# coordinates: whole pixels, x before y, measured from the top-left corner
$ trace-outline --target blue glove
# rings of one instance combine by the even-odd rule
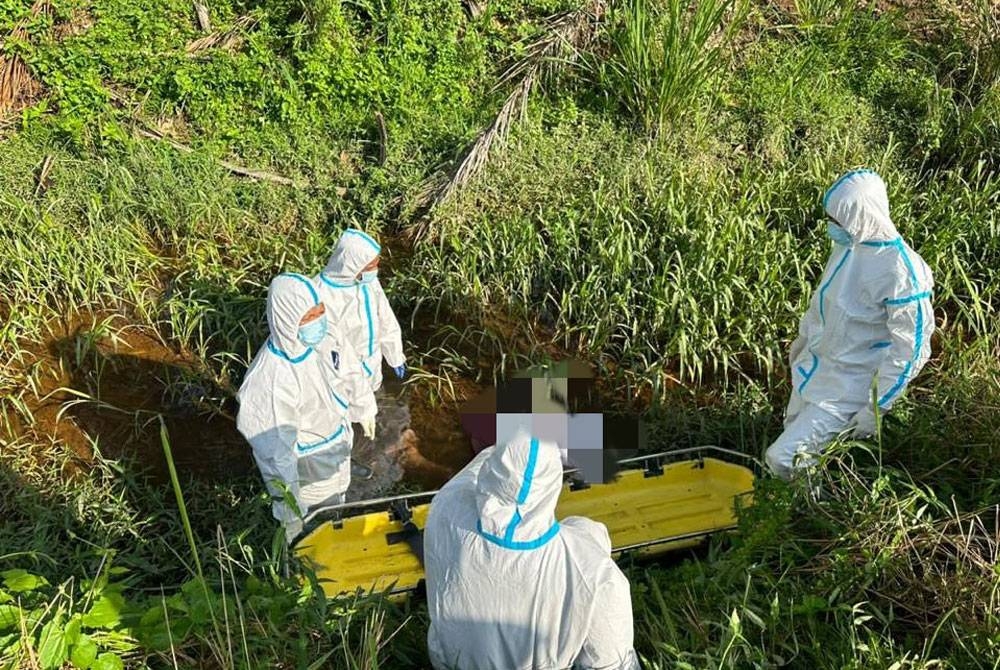
[[[402,379],[406,376],[406,367],[405,363],[392,369],[396,375],[398,379]]]

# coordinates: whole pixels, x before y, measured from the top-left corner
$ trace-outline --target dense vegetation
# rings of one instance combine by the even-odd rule
[[[94,402],[101,374],[127,378],[110,358],[140,337],[158,343],[175,372],[157,380],[157,403],[187,406],[202,423],[232,411],[232,392],[265,332],[262,301],[268,280],[279,270],[315,272],[344,225],[361,226],[389,240],[389,292],[410,333],[411,390],[449,405],[463,377],[484,380],[555,353],[585,356],[608,378],[609,402],[646,412],[659,447],[717,443],[758,457],[777,433],[788,392],[785,352],[829,249],[822,232],[821,194],[839,173],[864,164],[888,181],[896,225],[935,271],[938,328],[932,361],[869,444],[844,445],[829,461],[823,499],[764,480],[735,537],[716,540],[702,556],[668,565],[627,567],[633,585],[638,649],[650,667],[1000,668],[1000,328],[1000,13],[990,0],[916,2],[669,0],[492,0],[212,0],[204,31],[190,1],[4,0],[0,5],[4,63],[20,58],[34,84],[0,116],[0,396],[0,667],[386,667],[424,666],[426,614],[420,602],[395,603],[376,597],[326,602],[313,583],[288,576],[257,477],[146,479],[138,459],[118,458],[106,435],[75,443],[53,427]],[[477,160],[492,139],[484,168],[439,190],[469,146]],[[133,419],[160,440],[158,413],[144,410]],[[267,171],[263,180],[241,177],[232,166]],[[163,422],[163,444],[177,438]]]

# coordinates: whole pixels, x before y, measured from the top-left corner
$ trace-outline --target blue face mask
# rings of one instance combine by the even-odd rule
[[[830,239],[838,245],[847,246],[852,246],[854,242],[853,237],[841,226],[831,221],[827,221],[827,234]]]
[[[366,271],[361,273],[360,283],[369,283],[373,281],[377,278],[378,274],[378,270],[376,269],[374,270]]]
[[[309,347],[313,347],[319,344],[323,339],[327,332],[327,320],[325,314],[304,325],[301,325],[298,330],[298,338],[301,343]]]

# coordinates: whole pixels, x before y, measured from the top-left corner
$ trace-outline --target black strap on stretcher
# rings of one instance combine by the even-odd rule
[[[423,566],[424,562],[423,531],[412,521],[412,513],[405,500],[398,500],[390,503],[390,508],[395,515],[403,525],[403,530],[389,533],[386,536],[387,544],[392,545],[404,542],[408,544],[412,552],[418,559]]]

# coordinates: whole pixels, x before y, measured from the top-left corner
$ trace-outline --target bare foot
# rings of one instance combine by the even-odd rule
[[[413,429],[406,429],[399,439],[401,462],[408,475],[415,476],[419,479],[438,481],[442,483],[451,478],[454,474],[453,470],[427,459],[420,451],[420,438]]]

